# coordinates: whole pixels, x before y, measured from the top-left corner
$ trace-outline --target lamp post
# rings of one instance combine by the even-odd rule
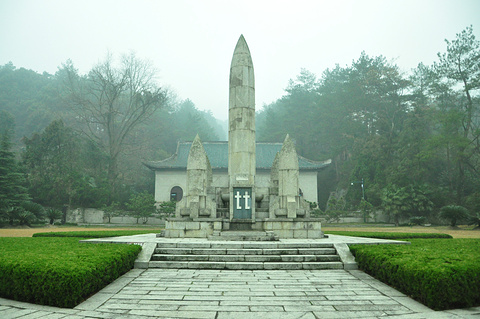
[[[362,192],[362,199],[365,200],[365,195],[364,184],[364,180],[362,177],[361,181],[357,181],[351,182],[351,186],[355,185],[353,184],[358,184],[358,182],[361,186]],[[364,223],[366,223],[366,219],[365,210],[364,213]]]

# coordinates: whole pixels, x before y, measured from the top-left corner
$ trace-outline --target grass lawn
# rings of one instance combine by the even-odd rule
[[[35,233],[56,232],[61,232],[84,231],[125,231],[129,230],[136,231],[143,233],[159,233],[162,228],[154,227],[125,227],[117,226],[113,227],[97,226],[48,226],[46,227],[28,227],[22,228],[18,227],[14,228],[0,228],[0,237],[32,237]]]
[[[34,233],[31,237],[67,237],[90,238],[104,238],[109,237],[128,236],[144,234],[155,233],[155,230],[147,230],[141,229],[143,230],[85,230],[79,231],[57,232],[48,232]],[[157,233],[160,231],[156,231]]]
[[[332,224],[322,225],[322,229],[325,233],[342,231],[353,232],[351,231],[372,232],[382,232],[395,233],[399,232],[408,233],[442,233],[450,235],[454,238],[480,238],[480,229],[476,229],[472,226],[460,225],[456,228],[452,228],[448,226],[432,226],[428,227],[420,226],[406,226],[398,227],[375,225],[370,224],[352,225]]]

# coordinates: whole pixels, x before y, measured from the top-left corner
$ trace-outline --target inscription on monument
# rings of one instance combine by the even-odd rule
[[[252,213],[251,188],[243,188],[233,187],[233,206],[234,204],[233,210],[235,219],[252,219]]]

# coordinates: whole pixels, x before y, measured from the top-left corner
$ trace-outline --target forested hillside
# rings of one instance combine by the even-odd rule
[[[124,202],[134,193],[145,191],[153,193],[153,173],[142,165],[143,161],[160,160],[174,153],[179,140],[193,140],[197,132],[203,140],[225,139],[226,134],[211,113],[198,110],[191,100],[179,100],[174,93],[156,86],[154,66],[132,55],[126,55],[116,62],[111,56],[92,68],[88,74],[79,74],[71,61],[62,65],[55,74],[39,73],[14,66],[12,62],[0,67],[0,114],[2,122],[9,122],[9,130],[3,125],[1,135],[10,141],[9,151],[16,155],[18,170],[24,172],[29,195],[35,202],[50,207],[61,207],[65,205],[91,207],[99,207],[110,204],[114,201]]]
[[[428,66],[421,63],[411,72],[403,73],[395,63],[382,56],[370,56],[364,52],[349,65],[325,70],[316,70],[320,75],[304,70],[287,86],[286,94],[257,113],[256,125],[258,141],[282,142],[287,132],[295,140],[298,153],[310,159],[333,161],[321,187],[326,202],[330,191],[337,191],[327,206],[338,211],[381,208],[397,221],[405,217],[428,217],[441,207],[452,204],[466,206],[471,213],[480,212],[480,42],[474,38],[472,27],[468,27],[454,39],[446,42],[445,51],[440,53],[436,62]],[[153,193],[153,174],[141,165],[142,161],[159,160],[173,154],[179,140],[192,140],[198,132],[203,141],[225,139],[226,134],[211,113],[198,110],[190,99],[180,100],[171,92],[158,86],[153,66],[131,54],[115,61],[111,56],[96,65],[86,74],[79,74],[71,61],[61,65],[55,74],[40,74],[9,63],[0,67],[0,171],[6,176],[0,184],[0,195],[13,200],[0,203],[0,212],[6,216],[12,207],[28,199],[48,207],[78,206],[100,207],[118,202],[125,203],[131,195],[145,191]]]
[[[257,116],[257,138],[261,141],[281,141],[288,132],[296,141],[297,152],[305,157],[319,160],[332,159],[335,173],[327,182],[332,191],[341,189],[348,192],[342,208],[357,209],[363,196],[359,181],[364,181],[366,201],[375,207],[381,207],[395,217],[426,216],[437,208],[450,204],[464,205],[473,212],[480,211],[480,46],[471,26],[457,35],[453,41],[446,41],[446,51],[438,54],[438,60],[430,67],[420,63],[416,69],[409,73],[402,73],[396,65],[382,56],[373,57],[364,52],[350,65],[326,70],[319,76],[304,69],[289,85],[284,96],[266,107]]]

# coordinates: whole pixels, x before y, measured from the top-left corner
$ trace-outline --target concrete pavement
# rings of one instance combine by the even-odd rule
[[[176,269],[133,269],[72,310],[30,304],[0,298],[0,319],[15,318],[141,318],[206,318],[210,319],[237,318],[380,318],[386,317],[401,318],[480,318],[480,307],[436,312],[415,301],[394,289],[378,281],[359,270],[270,270],[247,271]],[[101,240],[108,242],[131,242],[142,243],[146,246],[154,242],[166,239],[143,235]],[[381,240],[373,240],[369,242],[365,239],[332,235],[328,240],[340,244],[362,241],[366,244],[379,244]]]

